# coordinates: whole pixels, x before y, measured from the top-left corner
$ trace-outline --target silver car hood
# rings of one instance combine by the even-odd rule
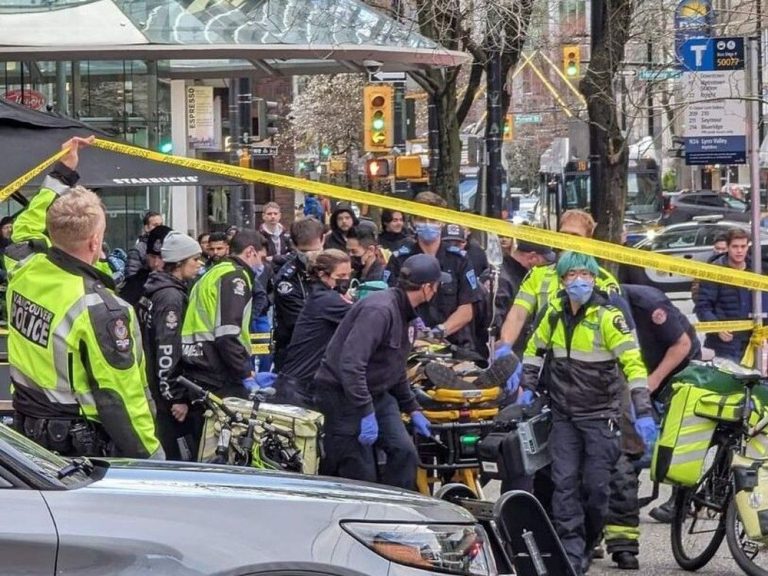
[[[374,484],[327,477],[310,476],[237,467],[192,463],[128,460],[112,460],[103,478],[88,485],[84,490],[126,495],[139,493],[183,498],[188,497],[215,496],[219,499],[238,500],[279,500],[292,501],[299,505],[332,505],[336,510],[345,509],[349,512],[363,512],[362,517],[409,521],[427,520],[434,522],[475,522],[474,517],[461,507],[413,492],[396,489]]]

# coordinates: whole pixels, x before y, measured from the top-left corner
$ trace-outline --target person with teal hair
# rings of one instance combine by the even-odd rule
[[[556,266],[556,273],[564,288],[549,303],[526,349],[523,361],[524,379],[518,403],[530,403],[537,391],[541,374],[546,374],[552,417],[552,425],[549,444],[553,460],[551,474],[553,485],[552,510],[556,529],[576,573],[580,576],[587,571],[594,546],[599,542],[608,512],[610,478],[620,456],[619,424],[624,386],[628,386],[637,417],[635,424],[638,433],[648,445],[654,444],[656,432],[647,385],[647,372],[633,332],[621,310],[611,304],[607,294],[594,288],[599,266],[593,257],[573,252],[563,252]]]

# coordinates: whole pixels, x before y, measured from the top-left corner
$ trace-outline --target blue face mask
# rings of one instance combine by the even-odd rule
[[[580,305],[585,304],[590,298],[593,292],[594,287],[594,283],[593,281],[577,278],[566,284],[565,289],[567,294],[572,301]]]
[[[415,230],[417,237],[427,243],[432,243],[440,239],[441,233],[441,226],[438,224],[420,223],[415,225]]]

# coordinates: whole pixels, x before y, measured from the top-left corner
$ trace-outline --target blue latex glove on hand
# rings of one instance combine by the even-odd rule
[[[494,361],[512,354],[512,347],[508,344],[502,344],[496,348],[494,354]]]
[[[378,438],[379,428],[375,413],[371,413],[361,419],[360,430],[358,437],[359,443],[364,446],[370,446],[374,444]]]
[[[245,378],[241,383],[250,391],[252,391],[264,388],[272,387],[277,378],[277,374],[267,372],[263,372],[251,377]]]
[[[643,441],[648,452],[651,449],[655,443],[657,438],[657,428],[653,417],[649,416],[644,416],[637,419],[634,426],[636,431]]]
[[[525,389],[519,394],[517,399],[515,403],[517,405],[525,406],[529,406],[533,403],[535,396],[533,390]]]
[[[505,385],[505,389],[507,393],[511,394],[516,392],[520,384],[522,378],[523,370],[523,366],[520,362],[516,368],[514,372],[507,380]]]
[[[424,415],[421,411],[415,411],[410,414],[412,424],[417,433],[423,437],[430,438],[432,434],[431,429],[431,423]]]

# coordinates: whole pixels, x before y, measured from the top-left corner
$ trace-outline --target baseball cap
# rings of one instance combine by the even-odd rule
[[[166,236],[172,232],[171,228],[164,225],[156,226],[148,235],[147,242],[147,254],[157,256],[161,256],[161,249]]]
[[[197,241],[186,235],[175,231],[168,234],[163,243],[161,252],[163,261],[169,263],[177,263],[187,259],[201,254],[201,248]]]
[[[435,282],[448,283],[452,280],[451,276],[441,270],[439,261],[435,257],[425,254],[418,254],[408,258],[403,264],[401,269],[399,278],[415,284],[430,284]]]
[[[447,224],[443,226],[442,233],[442,240],[455,241],[465,241],[466,239],[463,228],[461,226],[454,224]]]
[[[543,256],[548,263],[554,263],[556,259],[556,254],[551,248],[538,244],[522,241],[518,241],[516,250],[523,252],[533,252],[542,256]]]

